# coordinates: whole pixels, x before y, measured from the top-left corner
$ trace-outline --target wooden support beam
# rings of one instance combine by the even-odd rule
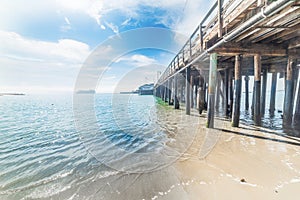
[[[214,128],[214,120],[215,104],[215,93],[217,77],[217,55],[216,53],[212,53],[210,56],[210,62],[209,79],[208,98],[208,102],[207,125],[208,128]]]
[[[182,82],[181,84],[180,97],[180,102],[183,103],[184,101],[184,94],[185,96],[184,92],[185,86]]]
[[[238,43],[236,44],[227,44],[223,46],[214,49],[212,52],[218,53],[218,55],[227,56],[234,56],[238,54],[242,54],[248,56],[252,56],[258,54],[265,56],[286,56],[287,54],[287,50],[284,46],[271,44],[250,44]]]
[[[299,48],[300,46],[300,35],[299,37],[292,39],[289,43],[288,49]]]
[[[194,76],[191,75],[190,82],[190,88],[191,90],[190,95],[191,97],[190,96],[191,102],[191,103],[190,107],[193,108],[194,108]]]
[[[253,84],[252,99],[251,105],[251,109],[252,119],[254,119],[254,108],[255,94],[254,95],[255,91],[255,87],[253,82]],[[254,81],[255,83],[255,80]]]
[[[203,112],[205,105],[204,107],[205,103],[205,84],[204,79],[201,75],[199,78],[199,85],[197,95],[197,107],[200,115],[201,113],[202,115],[202,110]]]
[[[271,118],[272,117],[274,116],[275,106],[276,98],[276,94],[277,78],[277,72],[273,72],[272,75],[271,93],[270,100],[270,105],[269,110]]]
[[[233,100],[234,96],[233,85],[233,76],[232,69],[230,69],[229,80],[229,111],[228,116],[231,117],[232,117],[233,107]]]
[[[232,126],[234,127],[238,127],[239,125],[240,115],[240,111],[241,93],[242,87],[241,70],[241,62],[242,56],[240,55],[236,55],[235,58],[235,86],[234,99],[234,103],[232,119]]]
[[[186,99],[185,101],[186,109],[186,114],[189,115],[190,115],[191,101],[191,73],[190,75],[191,71],[191,67],[187,67],[186,70],[186,91],[185,95]]]
[[[250,79],[248,75],[246,75],[244,79],[245,83],[245,110],[248,111],[249,109],[249,81]]]
[[[216,98],[215,105],[216,111],[219,112],[220,100],[220,78],[217,73],[216,91],[216,96],[215,100]]]
[[[265,112],[266,97],[267,81],[267,69],[264,69],[263,72],[262,90],[261,93],[261,116],[264,116]]]
[[[261,55],[258,54],[254,56],[254,121],[255,125],[260,125],[261,123],[261,116],[260,109],[261,103],[260,105],[261,87]]]
[[[168,102],[168,82],[167,80],[164,87],[165,87],[164,101],[167,102]]]
[[[174,77],[174,109],[179,109],[180,106],[178,98],[178,76],[180,75],[176,74]]]
[[[168,81],[168,104],[171,105],[172,103],[172,81],[171,77]]]
[[[292,122],[293,112],[293,93],[294,89],[293,78],[293,66],[295,61],[290,57],[289,56],[288,60],[286,72],[285,91],[284,105],[283,112],[283,125],[286,126],[291,126]]]
[[[300,126],[300,80],[299,78],[298,87],[298,92],[296,102],[296,104],[294,116],[293,122],[294,120],[294,127],[295,125],[298,130]]]
[[[224,112],[225,116],[228,116],[228,108],[229,96],[228,92],[229,90],[228,86],[229,88],[229,71],[228,67],[225,71],[225,76],[224,80],[225,84],[225,107]]]

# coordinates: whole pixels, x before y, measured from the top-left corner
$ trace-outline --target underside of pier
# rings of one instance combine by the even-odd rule
[[[245,109],[249,110],[249,80],[253,80],[253,90],[251,111],[255,125],[260,125],[265,112],[269,111],[270,116],[274,116],[277,78],[284,78],[285,91],[283,111],[283,126],[291,126],[300,124],[300,89],[299,85],[300,49],[300,0],[230,0],[225,2],[218,0],[204,17],[197,28],[171,62],[159,79],[155,86],[155,95],[169,102],[173,100],[175,109],[179,108],[179,103],[184,102],[186,114],[190,114],[190,109],[198,109],[201,114],[203,110],[207,110],[207,126],[213,129],[215,113],[221,110],[222,114],[232,120],[232,126],[239,126],[242,89],[244,86],[245,96]],[[266,90],[271,90],[270,107],[266,109]],[[267,78],[269,73],[272,77],[272,83],[271,88],[267,88]]]

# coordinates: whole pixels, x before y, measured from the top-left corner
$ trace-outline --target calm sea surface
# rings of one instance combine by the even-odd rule
[[[102,189],[108,186],[106,181],[100,181],[116,175],[122,171],[134,171],[139,170],[144,171],[157,169],[163,167],[178,157],[190,141],[186,137],[180,140],[181,144],[179,149],[168,149],[165,144],[180,141],[175,137],[178,126],[167,119],[173,111],[170,107],[162,106],[151,96],[125,95],[99,95],[95,96],[95,112],[86,111],[80,111],[79,116],[89,115],[96,118],[97,124],[89,124],[89,118],[85,118],[87,121],[83,129],[77,132],[72,101],[72,96],[36,96],[32,95],[20,96],[0,96],[0,199],[38,199],[42,198],[65,199],[106,199],[108,190]],[[266,117],[263,125],[279,130],[281,126],[281,114],[276,112],[275,118]],[[245,123],[251,123],[250,116],[243,111],[242,116]],[[129,157],[135,163],[126,163]],[[282,110],[282,105],[277,105],[278,110]]]

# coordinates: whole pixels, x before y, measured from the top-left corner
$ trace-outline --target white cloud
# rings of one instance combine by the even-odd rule
[[[110,28],[114,33],[118,34],[119,33],[119,29],[118,26],[117,26],[112,23],[105,22],[106,26]]]
[[[73,88],[77,75],[82,64],[86,58],[90,53],[90,49],[88,45],[78,41],[67,39],[60,40],[56,42],[52,42],[40,41],[26,38],[14,32],[10,32],[0,31],[0,61],[1,65],[0,72],[0,79],[1,91],[7,91],[16,88],[25,92],[36,90],[40,91],[43,88],[49,88],[49,90],[54,90],[54,88]]]
[[[126,62],[127,65],[130,65],[136,67],[141,67],[150,65],[159,63],[155,59],[145,56],[146,55],[136,54],[128,57],[122,57],[117,60],[116,63],[121,62]]]
[[[82,63],[90,53],[89,45],[78,41],[67,39],[62,39],[56,42],[50,42],[28,39],[14,32],[0,31],[0,41],[1,45],[0,48],[0,52],[2,56],[23,58],[27,60],[30,59],[36,59],[44,61],[59,62],[76,63],[74,64]]]
[[[71,25],[71,24],[68,18],[66,17],[64,18],[66,23],[69,25]]]

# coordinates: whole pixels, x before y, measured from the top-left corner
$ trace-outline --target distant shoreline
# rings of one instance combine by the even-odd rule
[[[22,93],[0,93],[0,96],[23,96],[26,94]]]

